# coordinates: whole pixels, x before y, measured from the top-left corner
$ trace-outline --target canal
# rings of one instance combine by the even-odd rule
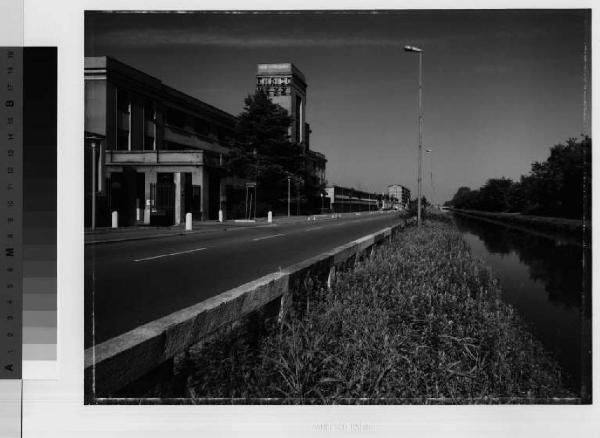
[[[502,287],[504,300],[515,308],[534,334],[555,357],[567,375],[567,385],[587,402],[591,385],[591,250],[573,236],[549,235],[492,221],[454,213],[455,222],[469,245],[474,256],[484,260],[493,270]],[[583,261],[585,255],[586,260],[585,267]]]

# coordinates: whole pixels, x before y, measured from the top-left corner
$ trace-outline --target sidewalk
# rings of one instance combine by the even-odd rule
[[[224,231],[234,229],[264,226],[277,226],[277,224],[286,224],[313,221],[333,220],[364,215],[383,214],[388,214],[389,212],[374,211],[370,212],[346,213],[291,216],[274,216],[272,224],[268,224],[266,217],[261,217],[253,221],[226,220],[222,223],[215,221],[194,221],[190,231],[185,231],[185,224],[164,227],[141,225],[113,229],[108,227],[98,228],[93,231],[85,229],[85,245],[104,244],[178,236],[211,232],[219,230]]]

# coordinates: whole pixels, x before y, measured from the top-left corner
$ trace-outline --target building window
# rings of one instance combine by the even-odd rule
[[[144,136],[144,150],[154,150],[154,137],[152,136]]]
[[[155,146],[154,142],[155,142],[156,129],[155,124],[155,111],[152,104],[145,104],[143,108],[144,116],[144,139],[143,150],[154,150]]]
[[[185,114],[179,110],[171,109],[167,109],[166,114],[166,123],[172,126],[183,129],[185,126]]]
[[[117,90],[117,139],[116,150],[130,150],[130,135],[131,113],[131,105],[128,93]]]
[[[300,144],[302,141],[301,129],[302,125],[302,99],[300,96],[296,96],[295,115],[295,141]]]
[[[119,130],[117,140],[117,150],[128,150],[129,148],[129,131]]]
[[[209,136],[210,129],[210,125],[208,121],[202,119],[196,118],[194,121],[194,129],[196,133],[200,136],[207,137]]]

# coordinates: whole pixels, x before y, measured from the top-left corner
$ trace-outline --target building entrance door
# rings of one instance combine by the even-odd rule
[[[136,199],[138,188],[138,180],[136,171],[132,169],[127,168],[122,172],[111,174],[109,180],[109,213],[114,211],[118,212],[118,227],[134,225],[136,218]]]
[[[157,173],[157,182],[150,185],[152,207],[151,214],[151,224],[157,225],[168,226],[175,224],[175,196],[176,186],[173,179],[173,173]]]
[[[216,175],[209,175],[208,200],[208,220],[218,220],[218,212],[220,208],[220,176]]]
[[[191,193],[191,211],[194,219],[198,220],[202,220],[202,185],[193,185]]]

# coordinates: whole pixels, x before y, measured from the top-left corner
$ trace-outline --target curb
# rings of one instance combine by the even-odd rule
[[[84,246],[93,245],[98,245],[118,243],[133,241],[148,240],[164,238],[178,236],[182,236],[210,232],[214,230],[204,229],[202,230],[182,231],[145,236],[139,236],[131,237],[89,241],[84,242]],[[327,215],[327,217],[318,217],[315,219],[309,219],[316,216],[312,215],[305,218],[291,221],[285,221],[279,222],[275,221],[271,224],[264,222],[258,222],[254,225],[248,226],[241,226],[223,229],[217,229],[217,231],[228,231],[232,229],[239,229],[250,228],[268,225],[291,224],[302,223],[309,221],[317,221],[334,220]],[[224,226],[228,227],[225,223]]]

